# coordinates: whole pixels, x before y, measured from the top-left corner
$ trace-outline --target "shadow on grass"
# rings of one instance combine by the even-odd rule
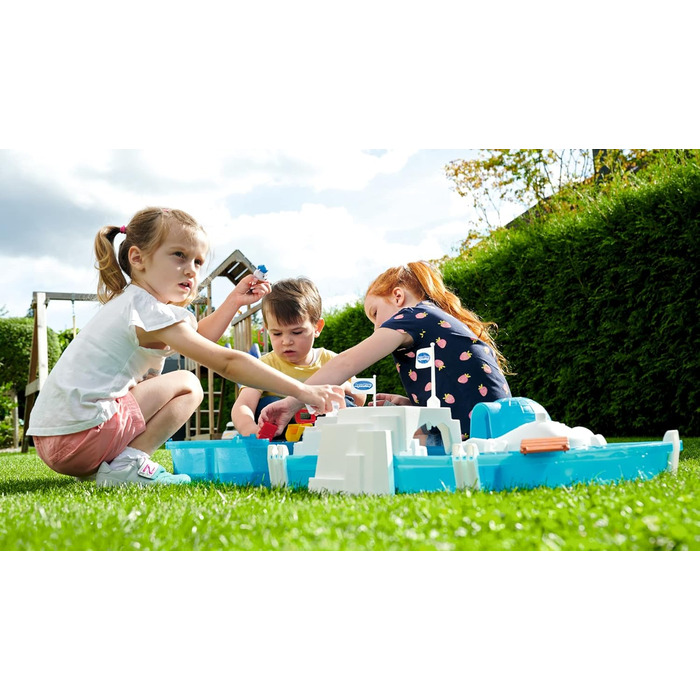
[[[75,486],[76,482],[72,479],[38,478],[23,478],[21,479],[0,481],[0,494],[5,496],[9,495],[45,491],[53,491],[57,489],[63,489]]]
[[[684,448],[680,455],[680,460],[691,459],[695,459],[700,457],[700,438],[685,438],[681,436]]]

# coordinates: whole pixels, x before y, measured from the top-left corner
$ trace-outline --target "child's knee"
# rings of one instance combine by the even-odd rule
[[[198,405],[202,402],[204,395],[202,386],[200,381],[193,373],[186,370],[177,370],[183,383],[184,388],[187,393],[191,394],[194,403]]]

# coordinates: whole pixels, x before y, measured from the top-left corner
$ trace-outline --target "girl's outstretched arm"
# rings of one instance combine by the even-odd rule
[[[183,355],[213,370],[231,381],[243,383],[249,386],[288,396],[294,397],[303,404],[309,404],[320,413],[333,411],[333,403],[344,403],[344,391],[340,386],[318,385],[310,386],[300,382],[268,366],[250,354],[221,346],[203,337],[184,322],[178,322],[164,328],[149,332],[137,331],[141,345],[162,343]]]
[[[271,291],[271,286],[269,282],[259,280],[251,274],[242,278],[218,308],[206,317],[199,321],[198,332],[206,338],[215,342],[224,334],[237,312],[242,306],[254,304]]]
[[[410,335],[389,328],[379,328],[369,337],[352,347],[340,353],[325,364],[306,381],[307,384],[318,384],[331,382],[335,384],[342,384],[353,376],[358,375],[369,366],[382,359],[401,346],[412,344],[413,340]]]
[[[379,328],[368,338],[357,345],[342,352],[325,364],[306,381],[307,385],[328,382],[336,384],[342,384],[351,377],[358,374],[371,365],[385,357],[402,345],[410,345],[413,341],[410,335],[391,329]],[[268,422],[275,423],[279,426],[286,425],[297,410],[302,406],[290,396],[288,398],[271,404],[262,410],[258,423]]]

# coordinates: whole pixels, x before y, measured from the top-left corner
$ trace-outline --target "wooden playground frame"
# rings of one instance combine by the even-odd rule
[[[204,400],[185,427],[185,440],[219,439],[225,429],[228,418],[224,413],[228,391],[232,387],[237,394],[237,386],[229,382],[209,368],[205,368],[191,360],[185,358],[185,369],[192,370],[201,382],[206,373],[206,388]],[[214,310],[212,299],[212,283],[219,278],[227,278],[235,287],[243,277],[253,272],[257,268],[237,249],[204,280],[199,285],[200,298],[194,301],[197,321]],[[252,317],[261,307],[261,302],[248,306],[246,311],[240,311],[232,321],[233,331],[233,348],[247,352],[250,350],[253,343],[252,336]]]

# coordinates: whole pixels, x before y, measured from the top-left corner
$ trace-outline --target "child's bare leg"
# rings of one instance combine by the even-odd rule
[[[202,401],[203,391],[200,382],[193,373],[185,370],[178,370],[145,380],[132,388],[131,393],[138,402],[147,425],[146,430],[134,439],[128,446],[150,455],[178,430],[186,422]]]
[[[146,423],[146,429],[109,463],[103,462],[97,471],[95,479],[98,486],[121,486],[135,483],[144,486],[183,484],[192,481],[187,474],[172,474],[150,459],[150,455],[172,435],[191,415],[203,398],[203,391],[197,378],[190,372],[180,370],[144,380],[130,391],[138,403]]]

